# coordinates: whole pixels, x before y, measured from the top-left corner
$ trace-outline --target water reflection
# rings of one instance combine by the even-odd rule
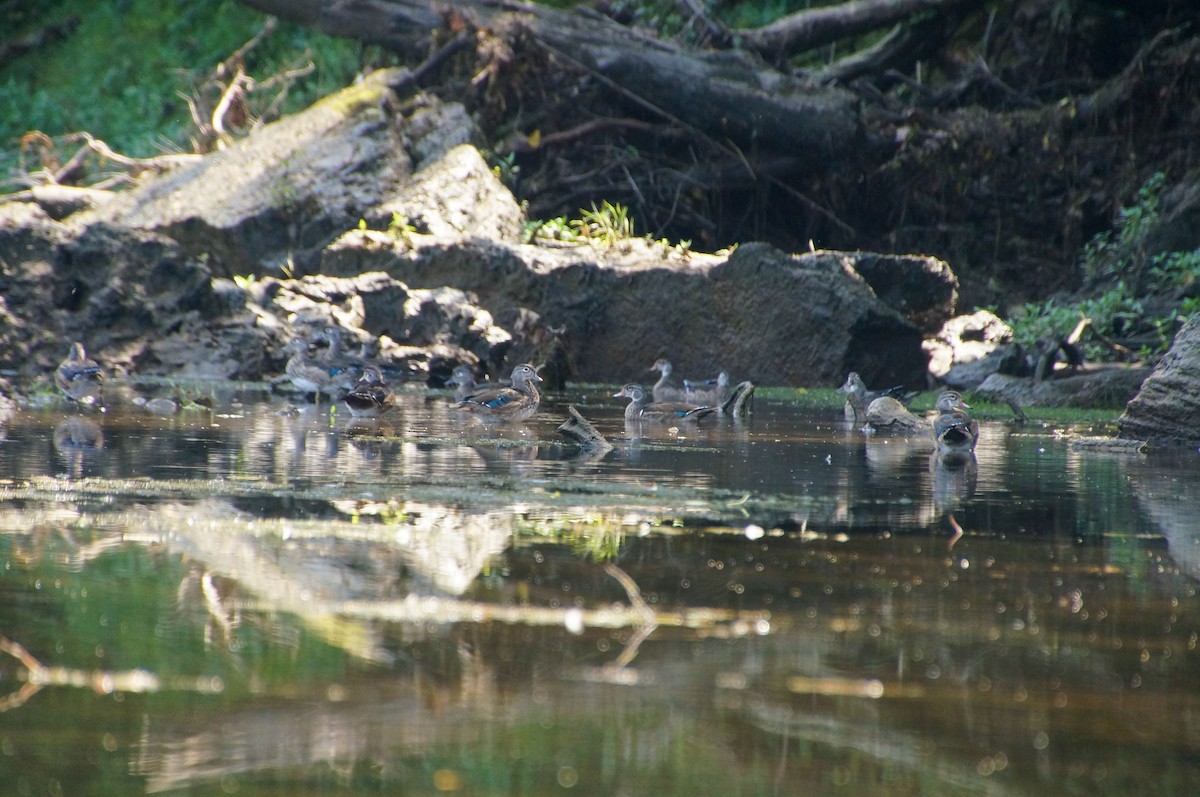
[[[84,475],[85,464],[96,459],[97,455],[104,449],[105,441],[103,432],[98,422],[88,417],[74,415],[63,419],[53,428],[53,444],[59,456],[65,463],[67,473],[74,478],[79,478]]]
[[[760,399],[753,415],[650,436],[626,431],[620,407],[598,391],[567,397],[615,444],[612,451],[585,453],[554,435],[566,400],[519,428],[486,431],[461,424],[445,397],[407,394],[393,413],[364,422],[321,408],[233,402],[214,412],[76,414],[16,412],[0,449],[0,631],[45,665],[42,670],[0,650],[0,779],[19,793],[434,793],[591,793],[766,794],[1193,793],[1200,784],[1200,620],[1199,465],[1193,452],[1147,456],[1077,452],[1055,429],[984,424],[977,460],[949,465],[920,442],[864,438],[840,421],[840,405],[821,415]]]

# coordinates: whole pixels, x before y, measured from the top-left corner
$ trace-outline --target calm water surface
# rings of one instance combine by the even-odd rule
[[[353,424],[344,412],[281,413],[282,402],[219,403],[220,409],[162,416],[122,403],[105,413],[20,410],[4,424],[0,457],[0,795],[236,794],[691,795],[1200,794],[1200,458],[1195,451],[1142,455],[1073,450],[1062,425],[985,422],[976,468],[937,468],[921,445],[866,439],[840,421],[840,406],[816,411],[758,397],[751,418],[678,429],[625,429],[619,403],[597,388],[546,401],[542,415],[519,428],[490,431],[462,424],[443,395],[408,393],[384,421]],[[570,401],[616,445],[603,457],[584,453],[555,434]]]

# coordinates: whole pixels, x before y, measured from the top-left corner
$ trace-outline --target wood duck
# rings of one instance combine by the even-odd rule
[[[383,414],[395,404],[395,393],[384,381],[381,371],[377,366],[367,366],[363,371],[357,383],[341,399],[354,417],[373,417]]]
[[[631,399],[624,413],[625,421],[649,421],[653,422],[695,420],[716,411],[716,407],[696,405],[684,402],[649,402],[644,388],[638,384],[631,383],[624,386],[614,397]]]
[[[348,380],[351,373],[358,372],[370,365],[370,360],[373,347],[369,342],[364,342],[357,353],[351,353],[345,350],[345,332],[340,326],[328,325],[316,336],[316,340],[326,342],[328,347],[315,358],[333,373],[340,373]]]
[[[869,433],[877,432],[887,434],[908,436],[918,433],[929,434],[930,426],[929,421],[913,413],[898,400],[890,396],[882,396],[871,402],[866,409],[863,431]]]
[[[844,417],[851,423],[858,423],[867,420],[867,411],[872,402],[879,398],[888,397],[895,399],[907,408],[920,391],[905,391],[904,386],[897,386],[882,390],[871,391],[867,389],[865,383],[857,372],[850,371],[844,384],[838,390],[846,395],[844,410]]]
[[[673,368],[670,362],[664,358],[660,358],[650,367],[649,371],[659,371],[661,376],[651,389],[652,398],[655,403],[668,402],[685,402],[687,398],[686,391],[682,386],[675,383],[671,378]]]
[[[322,393],[334,394],[337,390],[348,386],[346,372],[339,368],[332,368],[326,363],[308,355],[308,343],[305,339],[299,338],[289,342],[283,351],[291,353],[285,369],[287,377],[295,387],[307,393],[313,393],[316,401],[319,405]]]
[[[73,342],[69,355],[58,366],[54,374],[54,381],[69,400],[91,404],[100,398],[103,383],[105,376],[102,369],[97,362],[87,356],[84,346],[81,342]]]
[[[499,382],[486,382],[480,383],[476,382],[474,373],[470,366],[464,364],[455,367],[452,372],[451,377],[445,381],[444,385],[455,386],[455,397],[459,402],[471,395],[487,390],[494,390],[502,387],[506,387],[510,385]]]
[[[724,405],[730,396],[730,378],[727,372],[721,371],[716,378],[698,381],[683,380],[688,401],[701,405]]]
[[[939,395],[935,406],[939,413],[933,422],[933,432],[939,454],[945,462],[947,457],[959,457],[965,459],[973,455],[979,437],[979,423],[966,412],[969,407],[957,391],[945,391]]]
[[[480,418],[505,421],[521,421],[529,419],[536,414],[541,398],[536,383],[543,381],[531,364],[520,364],[513,369],[511,377],[511,386],[499,386],[489,389],[477,390],[458,401],[455,407],[470,412]]]

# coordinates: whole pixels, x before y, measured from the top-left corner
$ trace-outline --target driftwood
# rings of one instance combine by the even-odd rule
[[[611,450],[612,446],[578,410],[573,405],[568,407],[569,417],[557,429],[564,437],[575,442],[585,451],[604,452]]]

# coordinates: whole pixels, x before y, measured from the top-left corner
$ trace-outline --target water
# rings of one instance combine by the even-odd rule
[[[387,421],[361,425],[320,410],[281,415],[281,403],[250,402],[163,416],[124,404],[102,414],[23,410],[8,420],[0,447],[0,793],[19,795],[239,794],[720,795],[1195,794],[1200,787],[1200,460],[1193,451],[1148,456],[1073,450],[1063,425],[984,423],[976,470],[932,469],[925,447],[865,438],[839,421],[839,408],[812,410],[758,397],[752,417],[629,436],[618,403],[597,388],[552,401],[526,426],[498,432],[463,426],[442,395],[407,393]],[[584,453],[555,435],[569,398],[616,446],[603,458]]]

